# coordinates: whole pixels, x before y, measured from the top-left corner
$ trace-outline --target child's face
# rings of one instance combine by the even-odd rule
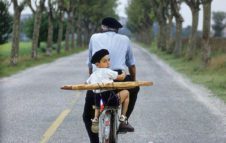
[[[110,59],[109,55],[105,55],[100,61],[99,63],[96,63],[96,66],[99,68],[109,68],[110,66]]]

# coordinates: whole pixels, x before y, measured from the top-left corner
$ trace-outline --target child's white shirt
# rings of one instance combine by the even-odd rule
[[[119,73],[108,68],[97,68],[90,76],[87,80],[86,82],[89,84],[102,83],[109,83],[113,82],[113,80],[117,78],[118,74]],[[96,93],[104,92],[102,91],[104,90],[99,91],[101,90],[92,90]]]

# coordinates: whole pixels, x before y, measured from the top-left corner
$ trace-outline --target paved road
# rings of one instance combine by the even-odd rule
[[[87,55],[87,51],[57,60],[49,64],[46,64],[32,68],[7,78],[0,79],[0,135],[0,143],[88,143],[88,138],[82,120],[82,112],[84,103],[85,91],[63,91],[59,89],[61,85],[77,83],[83,83],[87,77],[88,70],[85,63]],[[224,106],[219,100],[214,98],[204,89],[192,84],[170,68],[153,55],[149,54],[138,46],[134,44],[134,51],[137,63],[137,79],[151,81],[156,84],[152,87],[142,87],[140,91],[135,109],[130,119],[130,123],[135,127],[135,132],[119,136],[120,143],[226,143],[226,126],[225,122],[226,114]]]

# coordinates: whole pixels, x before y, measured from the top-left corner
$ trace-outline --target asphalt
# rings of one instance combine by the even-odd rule
[[[82,119],[82,115],[85,97],[85,91],[66,91],[60,89],[61,85],[83,83],[88,77],[88,70],[86,64],[87,50],[78,54],[59,59],[51,63],[42,65],[28,69],[12,76],[0,79],[0,143],[39,143],[43,142],[54,143],[88,143],[89,141]],[[122,143],[226,143],[226,112],[225,104],[220,100],[214,96],[205,88],[200,85],[193,84],[185,76],[178,73],[154,55],[149,53],[144,49],[133,43],[133,50],[136,58],[137,74],[137,80],[153,81],[155,86],[147,87],[141,87],[134,111],[129,121],[135,128],[135,132],[119,135],[119,142]]]

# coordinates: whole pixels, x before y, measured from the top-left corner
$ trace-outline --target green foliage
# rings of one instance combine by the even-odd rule
[[[48,31],[48,15],[47,13],[43,13],[40,27],[40,31],[39,42],[43,42],[47,41]],[[33,16],[29,18],[23,22],[24,28],[21,30],[25,32],[28,37],[32,39],[33,31],[34,22],[34,18]],[[53,42],[56,42],[57,41],[58,31],[59,27],[58,29],[58,21],[55,19],[54,18],[53,25]],[[64,26],[64,30],[66,26],[66,25],[65,23]],[[63,35],[65,35],[65,30],[64,33]],[[63,38],[64,40],[64,37]]]
[[[82,1],[79,1],[77,5],[75,15],[76,13],[76,19],[80,18],[83,28],[95,31],[100,25],[103,18],[109,16],[117,18],[116,14],[114,9],[116,8],[116,1],[114,0],[93,0],[86,0]]]
[[[5,43],[8,39],[10,32],[11,34],[12,28],[12,17],[9,13],[8,11],[9,5],[7,1],[0,1],[0,44],[1,44]]]
[[[157,48],[156,43],[152,44],[151,48],[144,45],[146,47],[153,53],[157,54],[158,56],[179,72],[183,73],[184,74],[188,77],[195,83],[201,84],[205,86],[211,90],[214,94],[220,98],[226,103],[226,53],[221,51],[221,49],[217,50],[212,54],[212,58],[209,66],[204,68],[200,65],[201,61],[201,54],[197,54],[193,60],[189,61],[187,61],[185,56],[181,56],[180,58],[177,58],[173,55],[162,51]]]
[[[222,35],[222,33],[224,29],[226,26],[226,21],[225,23],[226,17],[226,13],[224,12],[213,12],[213,18],[212,18],[214,22],[214,24],[212,26],[213,30],[215,31],[214,36],[219,37],[223,36]]]
[[[31,39],[32,39],[33,30],[34,22],[34,17],[33,16],[29,18],[23,21],[22,20],[22,25],[24,25],[21,30]]]
[[[151,8],[151,3],[147,0],[132,0],[131,3],[127,9],[128,18],[128,22],[127,25],[130,30],[134,32],[138,32],[142,29],[146,29],[147,28],[151,25],[152,25],[153,21],[154,21],[155,17],[152,7]]]

